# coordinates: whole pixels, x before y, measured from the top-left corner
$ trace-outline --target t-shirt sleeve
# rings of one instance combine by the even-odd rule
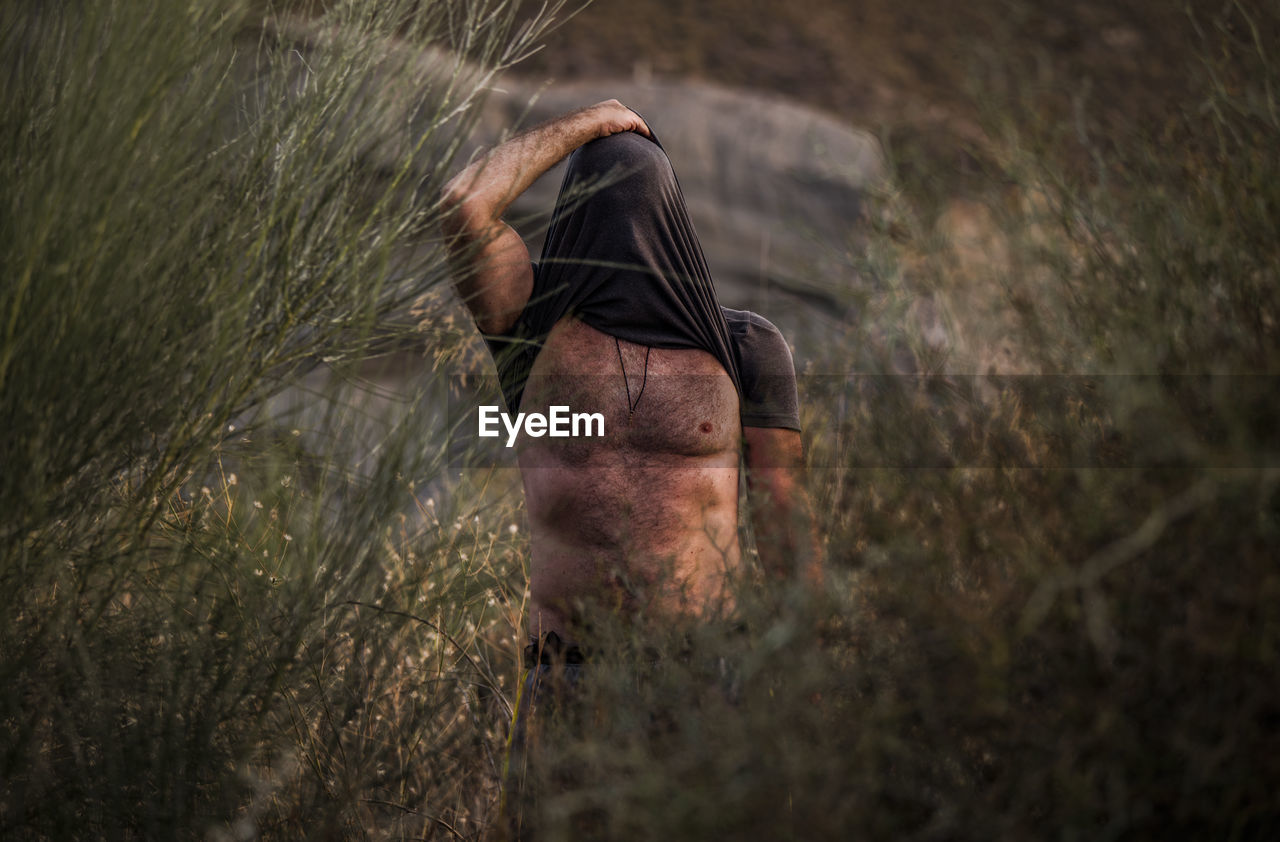
[[[741,385],[741,422],[743,426],[800,430],[798,399],[794,364],[790,348],[779,330],[771,322],[755,313],[722,308],[738,353]]]

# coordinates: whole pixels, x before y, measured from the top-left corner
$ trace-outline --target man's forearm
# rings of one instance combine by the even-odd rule
[[[797,578],[818,586],[822,582],[821,544],[816,531],[811,503],[803,480],[803,448],[800,433],[794,430],[744,427],[745,461],[752,519],[760,560],[767,573],[777,579]]]
[[[822,585],[821,546],[808,496],[798,483],[784,490],[778,489],[761,501],[753,519],[757,548],[762,564],[768,574],[782,580],[795,578],[814,586]]]
[[[623,131],[635,130],[648,135],[648,128],[637,115],[614,99],[571,112],[518,135],[501,144],[462,171],[446,185],[445,200],[451,212],[463,216],[460,222],[471,227],[481,227],[498,221],[512,202],[553,166],[577,148],[592,140]]]

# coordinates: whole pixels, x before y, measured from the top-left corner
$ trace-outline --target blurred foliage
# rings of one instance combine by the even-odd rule
[[[359,381],[379,355],[421,347],[410,305],[447,276],[434,234],[440,184],[476,118],[476,105],[493,76],[525,53],[547,22],[520,27],[505,4],[334,3],[322,19],[293,23],[264,20],[239,3],[19,3],[0,9],[0,58],[7,74],[0,107],[0,167],[6,188],[0,220],[0,508],[0,686],[0,834],[8,838],[247,838],[271,830],[286,839],[467,822],[482,801],[485,767],[469,766],[422,809],[423,773],[458,767],[441,759],[480,737],[458,727],[456,703],[467,695],[452,641],[493,611],[491,580],[435,566],[451,562],[479,528],[439,524],[421,501],[443,489],[439,420],[416,394],[384,401],[379,414]],[[438,54],[391,48],[393,37],[443,48]],[[441,598],[428,612],[416,598],[435,585]]]

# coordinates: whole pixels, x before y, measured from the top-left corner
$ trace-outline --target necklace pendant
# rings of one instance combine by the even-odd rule
[[[645,352],[644,370],[640,389],[633,404],[630,395],[629,383],[627,379],[625,367],[619,340],[615,337],[615,347],[617,351],[629,411],[626,425],[631,426],[635,411],[642,397],[646,385],[649,362],[649,354],[653,347],[647,346]]]

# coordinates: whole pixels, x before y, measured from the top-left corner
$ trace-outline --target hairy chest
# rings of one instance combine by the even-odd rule
[[[524,394],[521,411],[547,414],[557,405],[576,415],[597,417],[600,423],[583,436],[528,438],[522,442],[522,461],[547,457],[567,463],[583,463],[601,457],[649,460],[656,466],[666,460],[736,452],[740,443],[738,396],[728,375],[710,353],[691,349],[653,349],[618,341],[575,320],[565,320],[553,331],[535,363]]]

